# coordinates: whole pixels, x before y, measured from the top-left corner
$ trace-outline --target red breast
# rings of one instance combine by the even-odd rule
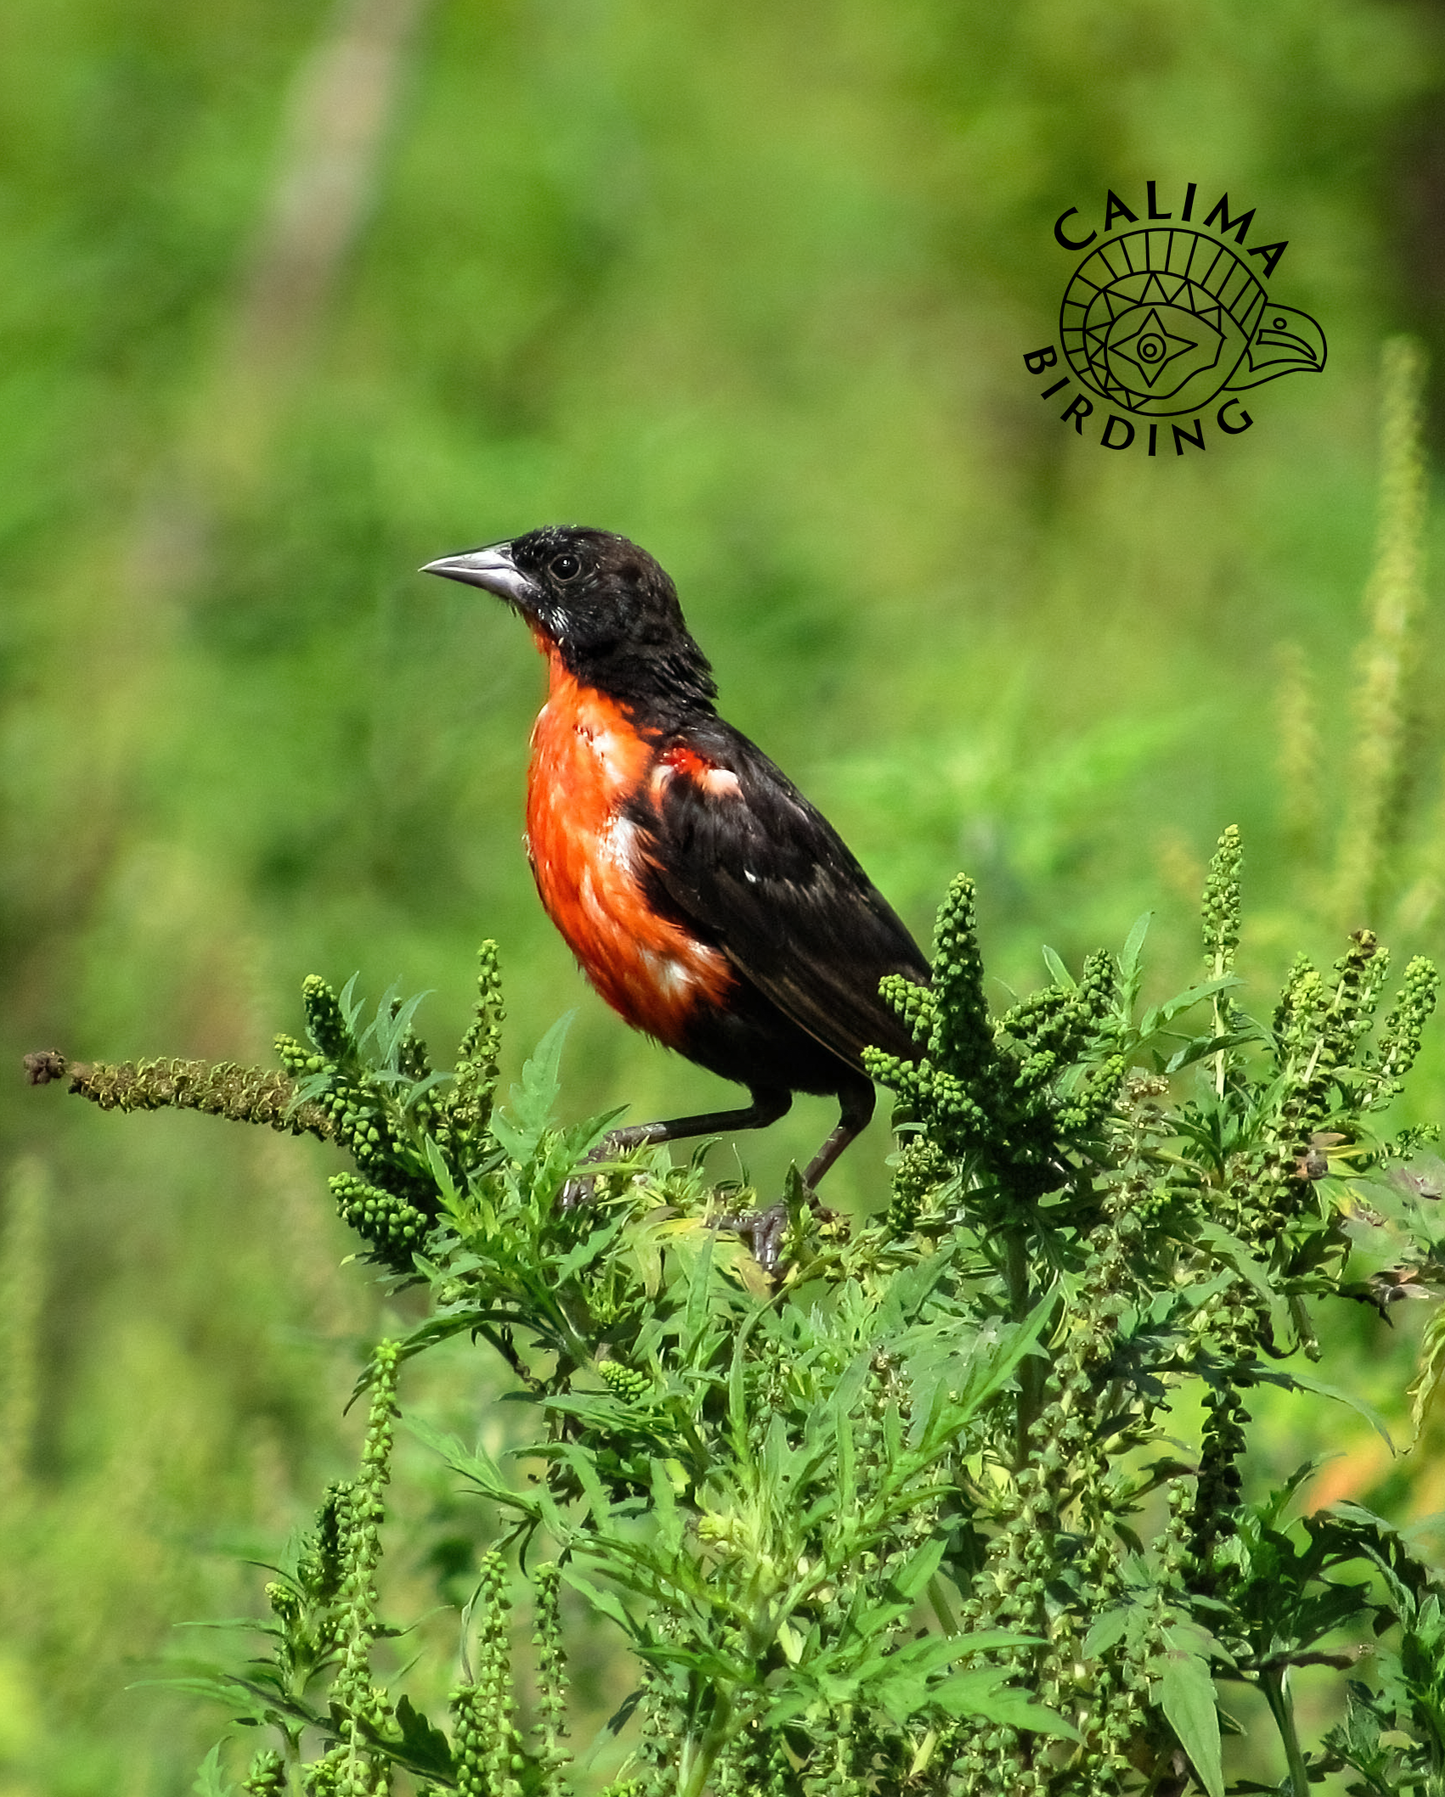
[[[721,952],[692,938],[682,926],[658,915],[648,906],[641,878],[639,828],[626,814],[627,805],[645,788],[654,801],[666,780],[678,773],[707,777],[707,766],[683,767],[688,750],[675,748],[663,754],[637,729],[623,706],[592,688],[580,685],[548,642],[537,639],[549,662],[550,694],[534,725],[527,802],[527,850],[542,903],[599,994],[629,1023],[673,1047],[679,1046],[688,1016],[701,999],[717,1004],[735,980],[729,964]],[[711,770],[713,776],[738,784],[727,770]]]

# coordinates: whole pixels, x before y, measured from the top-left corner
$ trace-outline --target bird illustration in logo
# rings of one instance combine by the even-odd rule
[[[1063,353],[1077,377],[1108,402],[1137,415],[1160,417],[1194,412],[1223,392],[1250,389],[1294,371],[1322,371],[1328,350],[1322,327],[1308,313],[1273,302],[1250,265],[1232,249],[1199,231],[1174,228],[1137,231],[1106,241],[1078,266],[1065,292],[1060,312]]]

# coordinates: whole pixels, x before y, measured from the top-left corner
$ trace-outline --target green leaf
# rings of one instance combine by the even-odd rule
[[[968,1377],[959,1396],[959,1409],[965,1416],[973,1413],[1006,1386],[1020,1362],[1034,1347],[1055,1309],[1057,1294],[1051,1290],[1035,1307],[1024,1321],[1004,1331],[997,1346],[991,1351],[979,1350],[970,1361]]]
[[[926,1544],[890,1581],[904,1599],[913,1599],[926,1587],[942,1560],[946,1544],[941,1536]]]
[[[1077,983],[1056,951],[1048,945],[1042,945],[1043,959],[1054,984],[1062,990],[1071,992],[1077,989]]]
[[[548,1030],[524,1065],[520,1085],[511,1086],[509,1097],[511,1116],[502,1115],[493,1119],[493,1131],[520,1163],[530,1159],[550,1124],[560,1091],[560,1062],[566,1036],[575,1014],[570,1011]],[[508,1131],[513,1141],[505,1141],[498,1122]]]
[[[650,1488],[652,1499],[650,1522],[661,1544],[673,1553],[681,1551],[684,1539],[684,1522],[677,1505],[677,1494],[671,1476],[669,1462],[653,1457],[650,1468]]]
[[[1267,1528],[1276,1529],[1282,1527],[1287,1511],[1302,1488],[1306,1486],[1329,1460],[1335,1457],[1332,1453],[1326,1452],[1315,1456],[1297,1466],[1280,1485],[1276,1486],[1254,1508]]]
[[[856,1444],[849,1414],[839,1411],[836,1439],[837,1452],[834,1487],[838,1510],[844,1514],[851,1510],[857,1498],[856,1459]]]
[[[944,1248],[912,1264],[901,1267],[894,1275],[883,1294],[877,1315],[878,1334],[890,1334],[914,1320],[939,1282],[952,1270],[953,1255]],[[958,1319],[952,1318],[951,1323],[956,1331]]]
[[[1163,1668],[1159,1678],[1160,1706],[1210,1797],[1224,1797],[1221,1740],[1213,1679],[1206,1659],[1200,1655],[1172,1649],[1162,1656]]]
[[[768,1312],[765,1307],[760,1307],[744,1320],[735,1337],[728,1375],[728,1404],[729,1426],[734,1451],[740,1458],[747,1454],[749,1420],[747,1406],[747,1365],[746,1350],[754,1332]]]
[[[635,1640],[639,1637],[639,1630],[616,1595],[593,1584],[571,1560],[560,1566],[560,1577],[581,1595],[598,1613],[606,1616],[617,1623],[629,1637]]]
[[[338,1005],[342,1015],[347,1035],[355,1042],[356,1036],[356,1025],[360,1015],[364,1001],[356,996],[356,988],[361,976],[358,968],[347,981],[338,998]]]
[[[420,1418],[408,1414],[403,1424],[414,1437],[439,1455],[451,1469],[469,1481],[489,1499],[521,1513],[533,1521],[542,1520],[537,1494],[519,1492],[506,1481],[496,1463],[481,1445],[469,1450],[457,1437],[444,1433]]]
[[[562,1138],[568,1154],[577,1162],[590,1153],[592,1149],[602,1142],[615,1122],[624,1115],[629,1106],[622,1105],[589,1118],[578,1124],[570,1126],[562,1132]]]
[[[1204,1220],[1197,1225],[1196,1240],[1211,1250],[1220,1260],[1243,1277],[1267,1305],[1272,1305],[1278,1295],[1271,1283],[1268,1268],[1254,1256],[1242,1240],[1212,1220]]]
[[[1097,1616],[1086,1634],[1083,1645],[1083,1654],[1086,1659],[1097,1659],[1123,1637],[1136,1608],[1132,1603],[1122,1603],[1105,1610]]]
[[[426,1135],[425,1148],[428,1163],[444,1206],[450,1215],[457,1217],[460,1209],[460,1196],[439,1145],[432,1136]]]
[[[953,1716],[975,1716],[1007,1726],[1062,1739],[1078,1740],[1078,1730],[1063,1717],[1035,1701],[1024,1691],[1003,1682],[1005,1675],[996,1669],[984,1668],[953,1675],[930,1687],[928,1694],[930,1704]]]
[[[1220,1034],[1197,1037],[1188,1041],[1169,1058],[1162,1070],[1167,1074],[1173,1074],[1210,1055],[1225,1052],[1264,1040],[1264,1032],[1252,1022],[1249,1027]]]
[[[534,1137],[528,1131],[516,1126],[502,1111],[498,1110],[493,1113],[489,1126],[492,1134],[510,1158],[521,1166],[526,1166],[531,1160],[539,1144],[540,1136]]]
[[[709,1299],[712,1273],[713,1253],[717,1237],[715,1231],[708,1231],[700,1252],[689,1270],[689,1286],[684,1319],[683,1336],[683,1349],[689,1361],[694,1359],[698,1345],[709,1329]]]
[[[235,1797],[236,1788],[223,1775],[220,1762],[220,1744],[216,1743],[211,1749],[202,1763],[191,1788],[197,1797]]]
[[[448,1777],[453,1773],[453,1763],[450,1745],[445,1733],[431,1724],[425,1715],[414,1708],[409,1697],[403,1694],[396,1704],[395,1719],[403,1737],[397,1756],[413,1769]]]
[[[1287,1371],[1258,1365],[1253,1371],[1253,1377],[1260,1382],[1273,1384],[1286,1389],[1296,1389],[1311,1392],[1345,1404],[1366,1420],[1379,1435],[1392,1454],[1397,1452],[1383,1417],[1366,1401],[1297,1369]]]
[[[415,1013],[429,992],[423,991],[401,1003],[393,1017],[392,1009],[399,982],[394,982],[380,1002],[376,1017],[365,1033],[359,1046],[373,1045],[379,1066],[395,1070],[401,1045],[410,1030]]]
[[[550,1283],[555,1287],[561,1287],[601,1257],[631,1220],[625,1210],[619,1210],[614,1216],[575,1244],[550,1272]]]
[[[1445,1305],[1436,1309],[1427,1322],[1420,1342],[1418,1370],[1407,1391],[1411,1399],[1412,1442],[1418,1440],[1427,1407],[1445,1375]]]
[[[1146,911],[1135,923],[1129,933],[1119,961],[1120,986],[1119,997],[1119,1012],[1126,1023],[1131,1018],[1142,980],[1140,960],[1143,946],[1153,915],[1153,911]]]
[[[1144,1043],[1161,1030],[1177,1016],[1204,1000],[1225,990],[1241,986],[1244,982],[1236,976],[1230,975],[1210,979],[1190,986],[1180,993],[1146,1012],[1139,1026],[1140,1042]]]

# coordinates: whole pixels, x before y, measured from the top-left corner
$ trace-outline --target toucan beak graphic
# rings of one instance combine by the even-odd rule
[[[1326,364],[1327,346],[1323,330],[1310,315],[1295,309],[1267,302],[1246,357],[1227,384],[1229,390],[1241,390],[1257,386],[1292,371],[1320,372]]]

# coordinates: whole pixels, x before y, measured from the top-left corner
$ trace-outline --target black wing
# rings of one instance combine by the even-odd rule
[[[753,743],[720,719],[710,719],[666,740],[655,776],[636,805],[654,892],[715,942],[737,968],[792,1020],[845,1060],[861,1067],[861,1049],[869,1043],[910,1058],[918,1052],[903,1024],[877,993],[881,977],[894,972],[927,983],[930,968],[911,935],[827,820]]]

